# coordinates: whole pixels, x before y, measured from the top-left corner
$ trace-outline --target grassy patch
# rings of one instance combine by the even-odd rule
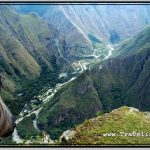
[[[149,144],[150,142],[150,138],[147,136],[132,136],[128,136],[122,133],[122,136],[119,136],[121,131],[122,132],[127,133],[132,133],[134,132],[139,133],[143,132],[144,133],[149,133],[150,129],[150,119],[146,117],[145,113],[141,112],[133,111],[127,107],[122,107],[110,113],[105,114],[96,118],[91,119],[86,121],[82,124],[75,128],[76,133],[74,138],[70,141],[69,140],[69,144],[82,145],[90,144],[107,145],[111,145],[109,144],[116,145],[134,145]],[[104,133],[115,133],[115,136],[104,136]]]

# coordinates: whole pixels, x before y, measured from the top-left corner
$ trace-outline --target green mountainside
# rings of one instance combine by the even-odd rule
[[[138,34],[134,36],[131,38],[129,38],[124,41],[116,47],[116,49],[113,53],[113,55],[114,57],[119,56],[126,57],[133,54],[141,52],[143,52],[149,48],[150,46],[149,42],[150,34],[150,26],[148,26]]]
[[[142,110],[146,111],[150,111],[150,101],[149,103],[150,95],[150,83],[150,50],[147,46],[147,44],[145,48],[145,43],[148,43],[150,30],[148,27],[145,31],[144,40],[141,38],[136,42],[141,44],[139,45],[134,52],[126,57],[121,57],[121,55],[117,57],[111,58],[96,65],[90,70],[87,70],[71,83],[63,89],[60,90],[55,96],[52,101],[45,106],[41,111],[39,115],[38,122],[40,128],[45,130],[55,136],[58,133],[64,131],[67,123],[67,128],[70,124],[70,127],[76,124],[83,122],[87,118],[92,118],[98,112],[109,112],[112,110],[125,105],[135,107]],[[132,47],[136,46],[134,38],[141,36],[142,32],[141,33],[129,41],[130,46]],[[55,126],[58,129],[55,132]],[[54,131],[54,134],[51,132]],[[71,105],[67,105],[71,103]],[[128,43],[125,44],[128,45]]]
[[[109,144],[148,144],[150,138],[144,137],[140,140],[140,136],[133,139],[124,136],[110,137],[102,137],[102,132],[130,132],[134,131],[141,132],[147,132],[149,131],[150,91],[150,25],[141,31],[142,26],[149,24],[148,22],[136,27],[136,32],[132,33],[133,36],[117,45],[115,45],[115,50],[105,38],[103,39],[97,36],[99,28],[95,28],[94,33],[89,30],[94,24],[94,17],[90,17],[92,26],[86,26],[86,32],[82,29],[87,23],[85,17],[81,24],[77,21],[82,19],[76,15],[80,9],[70,7],[70,11],[65,7],[61,7],[49,6],[46,14],[40,16],[33,12],[21,13],[16,11],[13,6],[1,5],[0,10],[0,94],[6,104],[10,109],[13,115],[17,116],[17,126],[14,134],[10,137],[1,141],[0,144],[7,143],[14,143],[14,137],[20,138],[23,142],[19,144],[34,144],[39,141],[47,140],[49,137],[49,143],[53,143],[57,144],[58,140],[64,131],[68,130],[73,128],[75,133],[74,137],[68,141],[63,138],[60,144],[69,144],[73,145],[84,144],[98,144],[102,145]],[[110,33],[112,43],[120,42],[119,35],[113,31]],[[123,29],[122,39],[129,36],[123,35],[131,32],[126,32]],[[83,11],[83,15],[90,11],[88,8]],[[99,14],[97,9],[93,7],[94,13]],[[74,16],[72,19],[71,10],[74,10]],[[140,112],[136,109],[139,109],[146,112]],[[110,19],[106,17],[107,22]],[[100,28],[102,32],[104,28]]]
[[[57,92],[53,99],[49,102],[45,104],[45,105],[39,114],[39,116],[37,122],[40,128],[40,129],[45,130],[50,134],[52,138],[56,138],[61,135],[62,131],[65,130],[70,127],[81,122],[86,118],[90,118],[94,116],[95,115],[97,111],[101,111],[101,103],[99,100],[97,92],[93,86],[93,84],[88,76],[86,76],[86,81],[82,80],[78,81],[80,82],[80,88],[78,85],[77,80],[76,80],[62,88],[61,90]]]
[[[16,105],[16,110],[12,110],[15,114],[22,110],[21,109],[20,105],[24,106],[25,102],[24,99],[28,100],[37,94],[39,90],[41,90],[43,85],[49,81],[55,81],[58,77],[59,72],[71,69],[70,65],[65,59],[61,57],[56,44],[56,40],[59,40],[60,47],[64,47],[64,42],[63,37],[59,35],[57,31],[51,26],[44,21],[37,15],[33,13],[25,15],[16,13],[11,7],[7,6],[0,6],[0,39],[0,59],[1,57],[0,66],[0,74],[1,78],[2,86],[1,94],[7,105],[11,108],[12,105]],[[17,93],[21,93],[26,96],[22,97],[24,98],[18,97],[16,98]],[[19,91],[16,93],[13,92]],[[36,85],[40,85],[37,87]],[[28,88],[30,85],[30,89]]]
[[[69,45],[66,43],[65,36],[61,33],[54,27],[41,17],[34,12],[23,14],[16,12],[13,6],[1,5],[0,10],[1,15],[0,18],[0,59],[1,57],[0,66],[0,74],[2,85],[1,95],[8,106],[11,110],[13,103],[16,109],[12,109],[13,114],[18,115],[18,114],[24,106],[26,102],[29,102],[33,97],[37,96],[42,89],[47,86],[53,86],[58,82],[58,78],[60,73],[66,73],[70,74],[74,72],[82,71],[83,67],[86,68],[93,65],[98,61],[104,58],[107,54],[109,50],[106,43],[103,43],[93,35],[89,33],[89,39],[81,41],[77,44],[74,43],[79,39],[75,36],[74,42],[72,47],[71,42]],[[100,57],[97,60],[97,56]],[[79,61],[82,60],[82,62]]]
[[[69,135],[71,136],[61,137],[61,144],[76,145],[125,145],[123,146],[130,145],[149,145],[150,141],[149,135],[150,127],[150,121],[149,112],[141,112],[137,109],[129,107],[124,106],[103,115],[87,120],[82,124],[74,128],[72,134]]]

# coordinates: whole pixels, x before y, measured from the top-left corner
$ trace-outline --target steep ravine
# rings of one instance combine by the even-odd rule
[[[38,98],[43,102],[39,105],[37,105],[37,107],[31,110],[28,110],[27,108],[22,110],[19,115],[19,117],[16,121],[16,124],[20,123],[23,119],[32,115],[33,114],[37,115],[36,116],[36,117],[33,121],[33,125],[38,132],[40,130],[37,125],[37,123],[38,115],[41,109],[43,108],[44,104],[48,103],[51,99],[53,99],[54,96],[57,91],[67,84],[75,79],[77,77],[72,77],[71,79],[66,82],[59,84],[61,83],[55,84],[57,85],[53,88],[48,89],[48,90],[41,95],[38,96]],[[25,143],[24,143],[24,139],[21,138],[18,134],[17,129],[15,129],[13,134],[12,139],[17,144],[23,144],[23,143],[26,144],[32,143],[32,141],[28,140],[25,141]],[[87,68],[85,63],[82,63],[82,59],[81,61],[80,59],[79,64],[81,68],[81,72],[80,70],[79,73],[82,73],[84,70],[89,69]],[[109,49],[108,55],[104,58],[106,59],[110,57],[112,53],[113,48],[109,45],[107,46]],[[48,140],[51,142],[49,142],[45,139],[42,141],[46,141],[48,142],[44,144],[54,144],[54,141],[50,139]],[[98,56],[95,54],[94,55],[95,50],[94,49],[93,56],[96,58],[100,57]],[[48,134],[47,136],[44,137],[47,138]],[[78,70],[75,71],[78,72]],[[26,103],[25,106],[27,105]],[[56,42],[58,42],[57,40]],[[32,103],[31,101],[30,103]]]
[[[19,116],[21,116],[16,120],[16,124],[17,124],[22,121],[25,117],[28,117],[32,115],[30,114],[34,114],[36,115],[36,119],[34,121],[33,119],[33,124],[36,130],[39,130],[37,124],[37,120],[39,112],[42,108],[44,104],[48,103],[48,101],[50,101],[58,90],[63,86],[64,86],[75,79],[75,77],[72,78],[68,81],[60,84],[59,82],[55,87],[48,90],[44,93],[42,94],[44,95],[39,95],[38,98],[43,102],[38,106],[36,106],[38,107],[32,110],[25,109],[24,111],[24,109],[20,112]],[[15,129],[13,135],[12,140],[16,142],[18,144],[24,143],[23,142],[24,140],[20,138],[20,137],[17,132],[17,129]],[[55,143],[51,140],[50,139],[51,143],[44,143],[47,144],[51,144]],[[23,144],[30,143],[30,141],[28,140]],[[29,113],[26,115],[24,115],[26,111],[27,112]]]

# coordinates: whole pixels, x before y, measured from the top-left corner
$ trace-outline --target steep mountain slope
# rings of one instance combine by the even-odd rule
[[[58,91],[54,97],[54,98],[44,105],[42,110],[39,114],[38,120],[37,121],[39,128],[48,132],[53,139],[57,138],[61,135],[62,131],[63,131],[72,126],[75,124],[81,123],[85,118],[89,118],[93,117],[96,113],[97,112],[102,110],[101,106],[101,102],[99,100],[97,92],[94,87],[90,77],[86,76],[86,81],[78,80],[80,83],[80,87],[79,87],[77,82],[73,81],[72,83],[65,86],[59,91]],[[85,95],[84,91],[85,92],[87,93]]]
[[[13,74],[19,75],[19,73],[26,76],[27,77],[29,73],[31,75],[30,78],[38,76],[40,73],[40,67],[38,64],[25,48],[17,38],[12,34],[11,30],[13,30],[13,27],[9,28],[9,25],[12,24],[18,20],[19,20],[19,18],[13,11],[14,10],[9,9],[6,7],[1,7],[0,11],[1,13],[0,19],[1,23],[0,25],[0,29],[1,35],[0,33],[1,39],[0,43],[1,45],[1,68],[2,70],[3,68],[8,75],[12,73]],[[14,16],[13,13],[15,14]]]
[[[68,136],[69,134],[65,137],[61,137],[62,144],[75,145],[144,145],[147,144],[148,146],[150,141],[149,136],[149,132],[150,128],[149,127],[150,123],[149,112],[141,112],[137,109],[124,106],[109,113],[87,120],[82,124],[73,129],[74,131],[70,132],[70,136]]]
[[[34,10],[35,13],[21,14],[15,11],[12,7],[4,6],[0,6],[0,36],[2,40],[0,40],[0,71],[0,76],[2,87],[1,94],[10,108],[12,109],[14,114],[17,114],[21,111],[24,115],[38,106],[42,108],[36,121],[40,130],[45,130],[54,139],[58,138],[61,133],[67,129],[77,124],[82,123],[85,119],[94,117],[98,111],[98,113],[108,112],[123,105],[134,106],[143,110],[149,110],[150,78],[150,62],[149,39],[150,27],[141,32],[139,31],[149,23],[149,6],[124,6],[91,6],[87,5],[79,6],[55,5],[46,7],[45,6],[38,9],[28,8],[27,12]],[[51,88],[58,83],[59,73],[70,71],[72,73],[72,65],[78,71],[74,65],[80,66],[82,72],[87,67],[82,64],[87,63],[91,58],[100,61],[107,58],[110,45],[107,43],[117,43],[127,37],[133,35],[139,32],[141,33],[120,45],[116,50],[116,56],[109,59],[95,66],[90,70],[86,71],[73,81],[65,83],[59,91],[57,88],[53,91],[45,93],[43,97],[47,95],[45,103],[38,98],[40,91],[46,83]],[[32,125],[26,134],[20,132],[22,127],[26,130],[25,126],[26,120],[21,121],[18,130],[20,134],[31,136],[35,129],[32,118],[27,118]],[[32,108],[25,109],[25,104]],[[42,103],[40,106],[33,103]],[[53,98],[53,94],[58,90],[58,91]],[[32,105],[28,105],[29,100]],[[38,13],[41,17],[36,14]]]
[[[0,73],[3,87],[1,93],[5,101],[10,105],[10,100],[14,99],[12,93],[18,90],[22,89],[22,85],[27,85],[27,83],[31,81],[28,80],[35,80],[40,77],[40,80],[44,74],[44,79],[47,83],[48,79],[53,81],[57,78],[60,71],[64,71],[71,69],[70,64],[60,55],[57,44],[56,45],[56,40],[59,40],[59,48],[65,48],[64,43],[63,37],[59,35],[58,31],[44,21],[39,16],[35,14],[21,15],[15,12],[12,7],[6,6],[0,6],[0,14],[1,12],[0,21],[0,59],[1,57],[0,66]],[[41,80],[39,84],[39,89],[41,85],[45,82]],[[19,102],[16,102],[17,105],[20,105]],[[27,92],[28,88],[24,90]],[[30,96],[32,95],[30,92]],[[26,98],[29,99],[29,97]]]
[[[63,6],[63,10],[65,15],[71,20],[73,20],[74,24],[78,27],[87,35],[91,33],[95,35],[97,37],[103,40],[109,41],[110,42],[115,43],[127,37],[135,34],[147,24],[149,24],[150,15],[148,10],[149,6],[135,5],[133,6],[127,5],[83,5],[85,6],[79,5],[71,5],[69,6]]]
[[[20,6],[16,8],[20,12],[26,12],[35,11],[42,16],[52,24],[57,27],[57,29],[65,35],[68,42],[72,42],[76,37],[75,35],[78,35],[78,39],[77,42],[83,41],[81,42],[83,43],[88,41],[88,34],[92,34],[101,40],[113,43],[115,43],[119,41],[135,34],[139,32],[144,27],[150,23],[150,18],[149,5],[98,5],[93,5],[89,4],[91,5],[51,5],[49,6],[43,5],[39,10],[38,5],[32,6],[30,8],[27,6]],[[43,11],[44,9],[45,7],[45,11]],[[69,35],[67,34],[70,33]]]
[[[73,114],[73,118],[76,118],[78,115],[75,113],[78,108],[78,114],[82,114],[83,118],[78,118],[77,123],[82,122],[85,118],[89,118],[97,112],[99,111],[104,112],[108,112],[114,109],[124,105],[133,106],[142,110],[149,111],[150,107],[149,94],[150,96],[150,83],[149,85],[150,79],[150,52],[148,44],[149,38],[150,28],[147,29],[140,33],[131,40],[131,44],[130,42],[125,44],[128,46],[130,44],[131,47],[135,46],[136,50],[132,53],[126,57],[121,55],[117,57],[111,58],[96,65],[90,70],[87,70],[71,83],[63,89],[57,93],[52,101],[53,103],[49,103],[46,107],[42,109],[39,115],[38,122],[39,120],[39,127],[50,125],[48,126],[55,126],[55,122],[51,121],[46,121],[47,120],[51,120],[51,118],[56,118],[53,120],[60,120],[56,124],[58,129],[65,130],[60,127],[67,120],[70,124],[74,124],[73,119],[66,120],[68,112],[66,108],[63,104],[71,102],[74,102],[74,106],[72,110],[70,110],[69,114]],[[134,38],[139,37],[144,33],[144,41],[142,37],[137,41]],[[84,109],[79,107],[80,105],[84,107],[85,112],[87,112],[85,117],[82,113]],[[92,107],[94,100],[97,100],[97,107]],[[54,114],[54,109],[57,105],[57,115]],[[48,128],[43,128],[49,132],[53,131]],[[142,46],[136,46],[138,42]],[[87,115],[92,111],[92,115]],[[45,121],[44,117],[47,116]],[[79,105],[76,103],[79,102]],[[121,49],[117,51],[121,51]]]
[[[70,12],[66,12],[67,9],[68,10],[67,6],[63,5],[50,5],[46,12],[41,16],[46,20],[52,25],[56,27],[61,34],[64,35],[66,43],[67,49],[65,53],[69,60],[75,57],[80,58],[84,57],[82,56],[90,55],[94,54],[94,49],[97,49],[97,53],[98,53],[100,57],[104,58],[108,53],[107,42],[103,41],[97,36],[94,34],[90,32],[88,33],[84,32],[83,28],[87,28],[86,27],[84,24],[82,29],[75,21],[75,18],[70,18]],[[99,44],[96,46],[95,47],[95,42]],[[90,20],[89,22],[84,23],[86,24],[89,24]],[[94,39],[95,39],[100,42],[96,42]],[[80,18],[76,18],[79,20],[80,20]]]
[[[122,42],[120,45],[116,46],[115,51],[113,51],[113,55],[111,56],[115,57],[118,56],[122,57],[126,57],[133,54],[141,52],[143,52],[148,49],[150,44],[149,45],[150,30],[150,26],[147,27],[138,34],[131,38],[129,38]]]
[[[46,6],[41,6],[39,10],[36,5],[32,6],[28,6],[24,5],[26,6],[18,6],[17,8],[18,12],[22,12],[26,13],[31,12],[35,12],[42,16],[46,21],[53,26],[55,26],[59,32],[59,33],[63,35],[65,39],[66,48],[64,52],[62,54],[70,60],[72,61],[76,60],[73,58],[80,59],[82,58],[82,55],[89,55],[93,53],[93,42],[95,41],[90,40],[86,34],[79,28],[74,24],[73,20],[70,20],[67,16],[63,10],[63,6],[52,5]],[[106,52],[107,54],[107,48],[105,44],[100,45]],[[41,13],[40,9],[41,10],[43,10],[44,7],[45,9],[46,10],[42,13]],[[106,54],[101,54],[102,56]]]
[[[50,63],[52,63],[50,61],[51,55],[59,55],[58,49],[57,49],[56,45],[55,40],[60,40],[60,47],[63,43],[63,37],[59,36],[59,34],[57,30],[53,27],[48,24],[44,21],[37,15],[33,13],[32,14],[22,15],[18,14],[10,8],[5,6],[1,6],[1,15],[2,13],[1,20],[1,24],[5,25],[5,29],[8,33],[10,31],[13,36],[18,39],[29,52],[30,54],[34,56],[38,63],[44,63],[52,67]]]
[[[75,70],[83,70],[83,68],[89,68],[92,66],[89,63],[93,65],[99,61],[105,59],[108,54],[110,49],[109,44],[114,44],[118,43],[123,40],[138,33],[145,27],[150,24],[150,16],[149,5],[43,5],[39,7],[36,5],[31,5],[30,7],[26,5],[19,6],[15,6],[17,11],[23,13],[35,12],[39,14],[43,18],[58,29],[59,33],[60,33],[64,36],[65,40],[66,49],[61,54],[71,61],[73,66]]]

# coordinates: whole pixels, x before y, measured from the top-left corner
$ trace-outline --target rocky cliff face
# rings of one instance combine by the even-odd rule
[[[93,54],[95,47],[93,44],[96,38],[98,40],[103,44],[98,46],[99,48],[103,47],[103,51],[99,51],[99,55],[103,57],[108,54],[108,49],[106,45],[109,43],[114,44],[121,42],[121,41],[138,33],[145,27],[150,24],[150,14],[148,5],[48,5],[44,5],[39,8],[35,5],[30,7],[26,6],[18,6],[16,11],[23,13],[36,12],[50,24],[56,27],[57,30],[64,36],[66,48],[62,52],[66,57],[72,61],[74,61],[74,58],[80,59],[83,56]]]
[[[149,100],[148,102],[149,96],[147,95],[149,92],[149,71],[149,61],[150,57],[149,44],[149,34],[150,28],[147,28],[141,32],[126,43],[126,45],[122,50],[122,46],[121,44],[121,49],[118,51],[122,52],[119,56],[111,58],[99,64],[98,64],[90,71],[85,72],[85,74],[90,76],[92,78],[93,84],[99,96],[98,96],[102,104],[103,110],[105,111],[109,111],[122,105],[127,105],[132,106],[148,111],[149,109],[148,104],[149,106]],[[124,52],[128,49],[129,54],[124,54]],[[139,37],[143,37],[144,38],[139,38]],[[83,77],[82,80],[84,80]],[[145,33],[144,35],[142,34]]]
[[[90,118],[93,116],[95,116],[96,112],[101,111],[102,111],[101,104],[101,102],[99,101],[97,93],[90,78],[87,76],[82,75],[87,79],[85,80],[80,80],[80,86],[78,86],[78,84],[76,80],[72,83],[68,85],[67,85],[57,92],[53,99],[40,111],[38,119],[38,125],[40,129],[44,129],[45,130],[50,134],[53,139],[57,139],[61,134],[63,131],[71,127],[75,124],[77,124],[83,122],[86,118]],[[63,94],[61,93],[63,90]]]
[[[39,122],[44,125],[44,115],[47,114],[47,116],[53,116],[55,119],[60,116],[65,112],[66,108],[64,104],[65,102],[67,103],[71,102],[77,105],[74,105],[74,109],[72,109],[72,113],[75,118],[78,115],[74,113],[77,108],[78,112],[84,118],[78,118],[77,123],[82,122],[85,118],[89,118],[93,116],[99,111],[102,112],[108,112],[119,107],[124,105],[133,106],[147,111],[150,109],[149,104],[149,98],[150,93],[149,89],[150,71],[149,73],[150,59],[150,54],[148,40],[149,42],[149,34],[150,28],[143,31],[136,36],[131,39],[130,44],[126,43],[127,48],[129,46],[135,50],[131,54],[126,56],[120,53],[120,55],[116,57],[111,58],[100,63],[94,66],[91,70],[87,70],[71,83],[65,89],[58,91],[58,95],[56,94],[53,100],[56,100],[58,106],[57,109],[57,115],[54,115],[54,108],[57,105],[49,105],[48,109],[43,109],[39,115]],[[140,46],[136,46],[137,37],[144,34],[144,40],[138,38],[138,43],[140,43]],[[57,127],[62,129],[60,124],[62,124],[67,120],[64,118]],[[67,122],[72,122],[73,119],[69,119]],[[54,123],[49,122],[50,125]],[[45,128],[48,132],[50,130]],[[132,47],[136,47],[136,50]],[[49,112],[46,110],[51,110]],[[86,115],[83,114],[84,111]],[[58,116],[58,112],[60,113]]]
[[[97,37],[98,37],[104,41],[105,40],[112,43],[116,43],[123,39],[124,39],[137,33],[144,27],[148,24],[150,23],[150,16],[149,9],[148,11],[149,6],[139,5],[92,5],[74,5],[66,6],[64,5],[59,8],[70,22],[72,22],[72,25],[76,26],[78,30],[78,31],[82,31],[83,35],[93,34]],[[49,17],[50,15],[47,13],[45,16]],[[52,13],[51,16],[55,16]]]
[[[139,34],[124,42],[116,48],[114,57],[104,61],[94,66],[91,70],[87,70],[76,79],[62,87],[49,102],[45,104],[39,114],[37,121],[39,128],[49,133],[53,139],[57,138],[67,129],[84,121],[85,119],[94,117],[96,113],[108,112],[123,105],[134,106],[143,110],[149,110],[150,80],[149,68],[150,64],[150,48],[149,41],[150,29],[148,28],[140,32],[150,22],[149,13],[149,6],[141,5],[134,6],[130,5],[73,5],[59,5],[55,6],[43,6],[38,9],[31,7],[25,12],[29,12],[33,11],[37,13],[21,14],[23,6],[19,6],[21,10],[18,13],[13,9],[7,6],[0,6],[0,56],[0,67],[2,91],[1,94],[5,98],[9,105],[14,107],[18,114],[21,109],[17,110],[19,106],[23,107],[26,102],[34,97],[37,89],[41,91],[41,84],[46,83],[54,83],[60,71],[66,71],[75,60],[79,60],[78,65],[84,70],[80,63],[80,59],[86,55],[89,57],[97,57],[97,52],[103,57],[108,54],[108,43],[115,44],[128,37],[132,36],[137,33]],[[17,99],[14,99],[8,94],[14,92],[23,81],[29,81],[34,79],[37,81],[30,84],[25,88],[23,93],[17,93]],[[21,100],[20,95],[26,95]],[[16,101],[7,101],[11,98]]]
[[[35,11],[45,18],[48,22],[58,28],[61,33],[65,35],[66,40],[69,44],[73,42],[78,43],[89,45],[88,34],[92,34],[103,41],[106,41],[112,43],[116,43],[130,36],[132,36],[140,31],[144,27],[150,23],[150,14],[149,9],[150,7],[147,5],[52,5],[50,6],[44,6],[40,8],[42,9],[37,9],[37,6],[36,6],[29,8],[25,7],[27,6],[22,6],[23,9],[20,8],[22,7],[18,7],[18,11],[22,12],[26,12]],[[45,11],[42,10],[45,8]]]

